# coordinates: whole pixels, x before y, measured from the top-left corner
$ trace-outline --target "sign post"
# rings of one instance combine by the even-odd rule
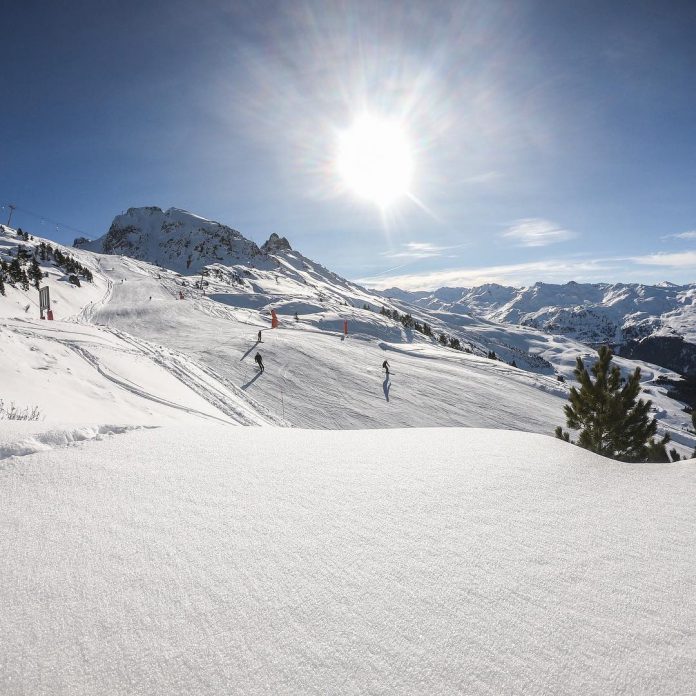
[[[40,319],[48,318],[49,320],[53,320],[53,314],[50,305],[50,298],[49,289],[48,285],[43,287],[39,288],[40,312]],[[48,316],[44,317],[44,311],[45,311]]]

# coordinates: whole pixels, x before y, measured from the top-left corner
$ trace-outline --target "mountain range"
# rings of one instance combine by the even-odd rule
[[[591,346],[609,344],[623,355],[653,362],[684,374],[696,372],[696,283],[681,286],[666,282],[655,285],[614,283],[579,283],[572,281],[562,285],[538,282],[531,286],[519,288],[494,284],[487,284],[471,288],[444,287],[432,292],[408,292],[395,287],[381,292],[386,297],[392,297],[432,311],[470,315],[497,322],[534,328],[549,334],[568,336]]]
[[[655,285],[614,283],[579,283],[572,281],[562,285],[539,282],[524,288],[490,284],[468,288],[444,287],[432,292],[410,292],[395,288],[382,291],[371,291],[344,279],[293,250],[287,239],[275,233],[260,247],[233,228],[176,208],[132,208],[115,218],[107,233],[94,241],[81,238],[75,240],[74,247],[106,254],[120,254],[151,263],[185,274],[195,274],[206,268],[220,280],[232,268],[244,287],[245,269],[252,268],[277,273],[300,286],[300,295],[313,302],[329,298],[355,306],[375,306],[388,300],[403,311],[417,314],[419,309],[461,329],[475,319],[493,323],[531,328],[548,335],[564,336],[593,347],[607,343],[622,355],[654,363],[684,375],[696,372],[696,283],[682,286],[666,282]],[[494,342],[476,341],[472,336],[464,336],[474,350],[495,350]],[[297,311],[299,306],[285,302],[284,310]],[[250,280],[246,289],[258,293]],[[513,350],[507,358],[516,360]]]

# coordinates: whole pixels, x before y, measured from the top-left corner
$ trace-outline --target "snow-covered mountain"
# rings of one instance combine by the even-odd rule
[[[129,210],[128,240],[122,250],[182,269],[182,257],[161,252],[185,247],[186,240],[198,238],[197,270],[174,270],[126,255],[92,253],[84,247],[103,248],[105,237],[92,243],[81,240],[76,248],[52,247],[90,269],[92,280],[75,287],[52,255],[40,263],[52,296],[55,319],[70,321],[56,326],[34,321],[38,314],[37,291],[7,283],[6,296],[0,299],[0,316],[8,318],[2,327],[19,368],[11,374],[4,397],[39,405],[42,411],[54,410],[52,392],[31,377],[34,369],[57,370],[65,389],[77,373],[84,385],[62,405],[61,413],[83,413],[91,394],[106,394],[117,385],[118,401],[101,399],[89,412],[101,421],[107,413],[132,413],[126,422],[140,422],[143,412],[167,421],[173,403],[177,410],[244,424],[281,422],[303,427],[338,428],[456,425],[509,427],[548,433],[563,420],[562,408],[578,355],[591,362],[596,354],[591,347],[571,338],[437,307],[424,308],[403,299],[390,300],[345,279],[293,249],[287,240],[275,234],[260,247],[233,230],[236,250],[223,264],[215,254],[213,262],[202,266],[223,226],[180,210],[165,212],[149,208]],[[684,455],[693,451],[689,417],[663,381],[678,375],[649,363],[617,358],[618,365],[628,373],[639,363],[659,421]],[[13,259],[23,245],[31,256],[43,241],[19,239],[7,228],[0,237],[0,254]],[[386,357],[402,373],[398,387],[380,380],[380,365]],[[257,347],[270,363],[263,380],[256,379],[251,361]],[[268,333],[272,310],[280,318],[280,331]],[[168,214],[179,222],[164,235],[161,224]],[[28,363],[21,357],[28,352],[46,358]],[[264,344],[255,345],[257,331],[264,330]],[[62,358],[56,361],[53,351],[59,344]],[[348,340],[340,340],[347,321]]]
[[[234,229],[176,208],[164,211],[156,207],[132,208],[115,218],[108,232],[97,240],[76,239],[75,248],[109,254],[119,254],[172,270],[181,275],[183,285],[199,290],[203,288],[208,296],[227,306],[270,312],[271,307],[280,315],[302,315],[304,320],[314,317],[320,329],[342,330],[344,320],[349,320],[351,333],[407,343],[432,342],[442,335],[460,342],[460,346],[476,355],[485,356],[492,352],[502,360],[524,369],[546,374],[554,374],[554,367],[546,354],[548,343],[540,332],[509,330],[501,333],[499,323],[445,311],[430,312],[406,302],[390,301],[336,274],[292,248],[287,239],[275,233],[260,247]],[[379,310],[413,317],[413,324],[393,320],[392,316],[376,315]],[[424,339],[417,329],[426,325],[432,330],[433,335]]]
[[[230,265],[239,260],[247,261],[263,253],[255,243],[245,238],[237,231],[218,222],[210,221],[183,210],[172,208],[164,211],[157,207],[131,208],[114,219],[107,233],[93,242],[82,237],[75,240],[74,247],[106,254],[120,254],[183,272],[195,273],[208,264],[219,262]]]
[[[623,355],[651,361],[682,373],[696,372],[696,283],[681,286],[666,282],[655,285],[635,284],[578,283],[572,281],[563,285],[538,282],[532,286],[519,288],[490,284],[469,288],[441,288],[433,292],[409,292],[394,288],[382,292],[384,296],[397,298],[427,309],[472,315],[496,322],[511,323],[538,329],[548,334],[568,336],[588,345],[611,344],[619,347]]]

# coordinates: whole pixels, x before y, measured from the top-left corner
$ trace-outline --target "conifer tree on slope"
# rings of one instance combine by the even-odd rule
[[[640,391],[640,368],[636,367],[634,373],[626,380],[622,380],[619,367],[611,365],[612,351],[604,345],[599,351],[599,357],[592,369],[594,382],[579,356],[574,373],[581,388],[571,387],[568,403],[564,409],[568,427],[580,431],[580,435],[574,444],[607,457],[628,462],[669,461],[665,446],[669,441],[669,435],[656,442],[657,422],[655,418],[650,419],[649,414],[652,402],[638,399]],[[569,434],[559,426],[554,433],[559,438],[571,442]]]

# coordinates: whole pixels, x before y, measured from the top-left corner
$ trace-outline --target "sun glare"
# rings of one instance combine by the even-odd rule
[[[336,164],[338,173],[345,184],[351,191],[384,209],[408,193],[413,171],[413,161],[410,146],[404,130],[397,122],[364,114],[356,120],[350,129],[340,134]]]

